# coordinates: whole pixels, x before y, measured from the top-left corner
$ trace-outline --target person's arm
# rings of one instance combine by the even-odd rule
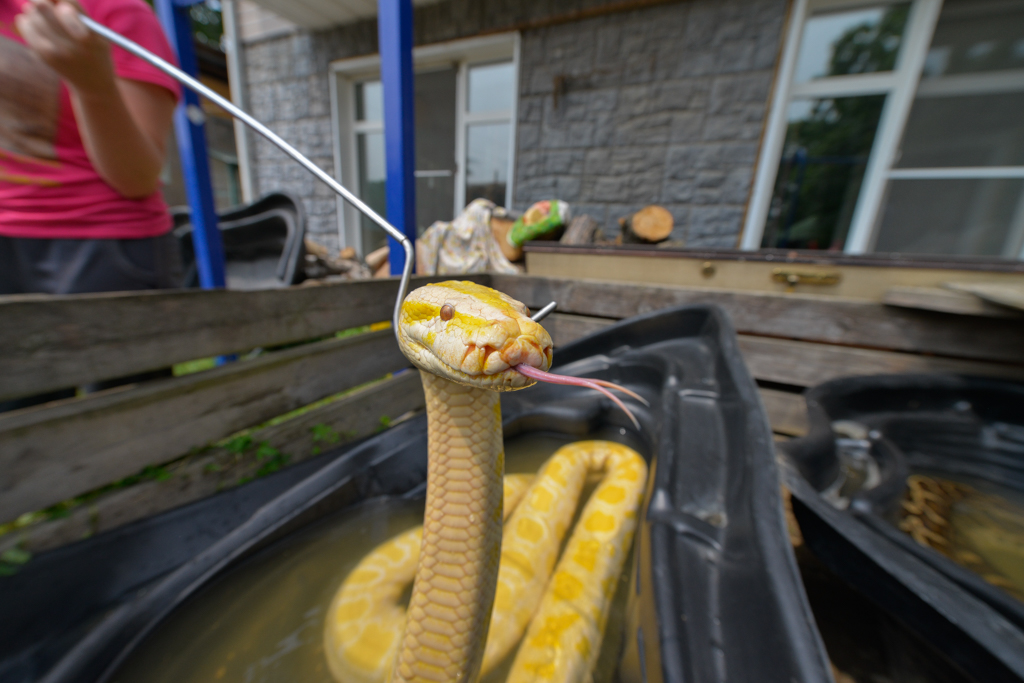
[[[87,28],[77,16],[81,9],[67,0],[30,0],[15,19],[16,27],[28,46],[62,77],[68,86],[80,132],[89,158],[101,177],[120,194],[129,198],[144,198],[159,188],[159,175],[164,164],[166,140],[170,131],[175,101],[174,94],[162,87],[148,83],[116,78],[110,48],[106,41]]]

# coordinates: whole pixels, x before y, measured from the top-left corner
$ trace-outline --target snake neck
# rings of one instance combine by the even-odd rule
[[[480,670],[493,604],[500,556],[504,462],[499,393],[465,386],[421,371],[426,400],[428,421],[428,475],[422,546],[404,636],[391,681],[475,681]]]

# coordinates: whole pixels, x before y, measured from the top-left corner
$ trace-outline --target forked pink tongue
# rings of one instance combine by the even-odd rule
[[[647,401],[635,393],[625,388],[604,380],[590,379],[554,374],[521,363],[512,368],[526,376],[541,382],[556,384],[578,386],[590,388],[600,392],[614,402],[619,408],[625,412],[639,431],[640,424],[632,412],[623,404],[621,400],[605,388],[606,387],[620,391],[641,402],[645,405],[649,405]]]

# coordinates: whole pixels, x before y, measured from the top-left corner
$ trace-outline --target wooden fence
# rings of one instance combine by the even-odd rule
[[[129,385],[0,415],[0,521],[11,520],[135,475],[141,482],[60,510],[63,519],[31,525],[0,537],[0,548],[17,543],[38,551],[200,498],[280,465],[313,456],[322,448],[362,437],[423,406],[422,391],[387,328],[340,337],[335,333],[389,320],[397,282],[381,280],[256,292],[201,291],[52,297],[0,297],[0,399],[9,399],[157,369],[201,358],[276,348],[259,356],[192,374]],[[1024,378],[1024,325],[1019,318],[954,315],[825,297],[615,284],[523,276],[486,275],[469,278],[490,285],[536,308],[555,299],[559,310],[544,322],[558,346],[631,315],[684,304],[719,304],[732,318],[747,365],[758,382],[774,431],[783,439],[806,429],[802,389],[839,376],[895,372],[949,372]],[[323,405],[309,405],[345,391],[353,392]],[[302,407],[308,408],[290,419],[272,420]],[[222,441],[247,428],[250,432],[232,441]]]

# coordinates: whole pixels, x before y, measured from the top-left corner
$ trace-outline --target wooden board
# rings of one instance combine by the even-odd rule
[[[676,287],[626,286],[611,283],[541,278],[526,276],[492,275],[492,285],[535,309],[554,299],[560,312],[615,319],[686,304],[713,304],[721,306],[729,315],[737,332],[810,341],[1024,364],[1024,324],[1019,320],[980,318],[960,319],[939,313],[888,307],[875,303],[809,295],[786,295]]]
[[[972,294],[935,287],[891,287],[883,294],[882,301],[886,305],[937,311],[959,315],[966,315],[1000,317],[1021,317],[1021,314],[1002,306],[994,305]]]
[[[610,319],[557,313],[553,313],[543,320],[542,324],[551,336],[555,349],[617,322]]]
[[[328,404],[317,407],[284,422],[251,432],[252,447],[240,456],[224,448],[212,448],[167,467],[169,476],[162,480],[148,480],[127,488],[109,492],[85,505],[72,509],[67,517],[38,524],[0,538],[0,553],[16,544],[34,554],[190,503],[236,485],[255,474],[264,462],[255,457],[256,446],[264,442],[290,456],[289,466],[315,456],[323,450],[374,434],[381,428],[381,417],[394,419],[425,407],[419,372],[406,372],[362,389]],[[339,439],[315,438],[313,427],[330,429]]]
[[[334,339],[292,348],[250,361],[234,363],[192,375],[138,385],[0,415],[0,521],[6,521],[138,472],[145,466],[167,462],[191,450],[334,393],[340,392],[408,366],[389,329],[342,339]]]
[[[739,345],[745,361],[753,377],[758,380],[800,387],[809,387],[834,378],[856,375],[895,373],[939,372],[1024,379],[1024,367],[968,360],[942,358],[931,356],[762,337],[740,334]],[[616,322],[610,319],[554,313],[544,323],[557,348]]]
[[[972,294],[988,302],[1013,309],[1024,310],[1024,283],[1011,283],[989,282],[976,283],[964,282],[949,282],[944,285],[953,290]]]
[[[786,392],[762,387],[759,391],[762,402],[765,407],[773,433],[793,437],[804,436],[809,429],[806,408],[806,403],[802,394]]]
[[[49,391],[166,367],[179,362],[301,341],[391,318],[398,280],[373,280],[321,286],[247,292],[222,290],[118,293],[46,297],[37,295],[0,297],[0,400]],[[410,288],[447,278],[417,278],[413,279]],[[486,282],[488,276],[467,276],[472,280]]]
[[[753,377],[758,380],[802,387],[810,387],[832,379],[851,376],[896,373],[950,373],[1024,379],[1024,368],[984,362],[941,358],[923,355],[893,352],[739,335],[739,346],[744,359]]]
[[[1024,263],[998,259],[987,260],[971,259],[954,262],[923,261],[882,254],[848,255],[831,252],[797,252],[777,250],[735,251],[626,246],[618,247],[597,245],[575,246],[538,242],[525,245],[527,273],[539,277],[564,278],[656,286],[712,287],[724,291],[784,293],[788,284],[772,279],[776,269],[794,272],[832,273],[840,276],[834,285],[797,284],[796,293],[840,297],[879,302],[886,289],[895,286],[939,287],[948,281],[977,282],[1024,283]]]

